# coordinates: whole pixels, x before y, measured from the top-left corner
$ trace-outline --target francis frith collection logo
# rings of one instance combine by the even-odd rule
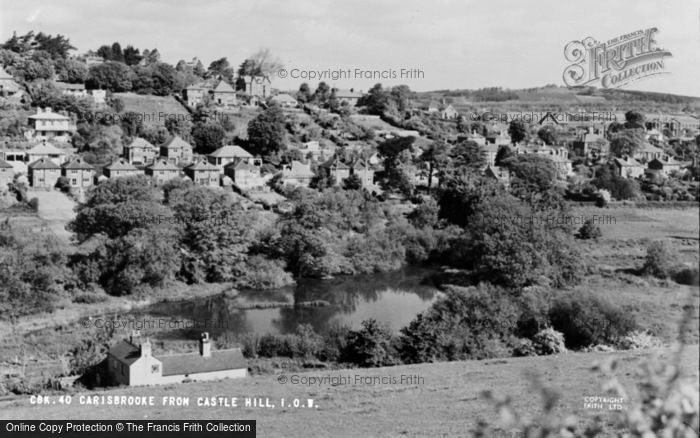
[[[605,88],[618,88],[641,79],[661,74],[667,73],[663,58],[672,56],[671,52],[658,46],[654,36],[658,33],[658,28],[651,28],[622,35],[602,43],[589,36],[581,40],[572,41],[565,46],[564,52],[567,61],[572,63],[564,70],[563,79],[567,86],[601,86]]]

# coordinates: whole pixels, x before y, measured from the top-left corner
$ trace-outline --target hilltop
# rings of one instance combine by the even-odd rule
[[[432,100],[440,102],[444,99],[445,103],[451,103],[459,110],[458,106],[473,107],[489,107],[524,108],[583,107],[588,109],[611,110],[618,110],[634,107],[639,110],[652,111],[683,111],[696,112],[700,111],[700,97],[621,89],[601,89],[593,87],[570,87],[551,85],[542,87],[523,89],[505,89],[497,87],[475,90],[464,89],[452,90],[439,90],[427,92],[415,92],[416,101],[426,103]]]

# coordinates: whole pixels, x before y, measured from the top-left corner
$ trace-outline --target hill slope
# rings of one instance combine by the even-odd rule
[[[257,419],[259,436],[328,436],[330,430],[336,436],[462,436],[482,418],[494,422],[498,420],[493,407],[481,397],[482,391],[492,390],[496,395],[511,395],[520,414],[534,415],[541,405],[539,397],[523,373],[530,371],[538,374],[545,385],[558,389],[561,396],[556,407],[558,412],[576,415],[584,421],[599,415],[611,426],[615,418],[613,411],[584,409],[584,396],[602,396],[602,377],[589,369],[593,363],[608,358],[618,358],[617,374],[627,389],[634,388],[636,370],[641,360],[653,352],[647,351],[612,353],[573,353],[556,356],[442,363],[355,370],[317,371],[295,375],[304,377],[345,376],[349,384],[333,386],[327,383],[321,385],[281,384],[278,376],[258,376],[240,380],[230,380],[144,388],[122,388],[104,392],[80,393],[89,394],[155,396],[155,406],[88,406],[79,404],[79,394],[74,395],[72,406],[54,405],[31,407],[27,399],[0,406],[0,419],[180,419],[185,418],[208,419]],[[268,397],[275,408],[214,407],[197,407],[197,397]],[[682,366],[687,377],[698,381],[698,346],[690,346],[684,353]],[[161,405],[163,396],[190,396],[190,407],[171,407]],[[376,378],[398,378],[414,375],[414,384],[368,384],[366,380]],[[315,408],[279,407],[283,396],[289,404],[294,397],[303,401],[313,398]],[[670,357],[671,351],[662,350],[663,357]]]

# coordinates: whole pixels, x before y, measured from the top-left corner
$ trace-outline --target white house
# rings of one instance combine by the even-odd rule
[[[109,351],[107,358],[108,372],[114,384],[120,385],[137,386],[180,383],[186,381],[198,381],[217,380],[227,378],[241,378],[247,376],[247,362],[243,356],[240,348],[221,350],[212,350],[208,333],[202,333],[199,343],[199,353],[194,353],[159,355],[153,355],[151,342],[147,339],[141,340],[139,334],[132,334],[129,340],[123,340],[112,347]]]
[[[43,109],[37,107],[37,114],[28,117],[34,131],[29,133],[29,137],[38,140],[44,140],[53,139],[60,142],[65,142],[69,141],[71,136],[77,129],[75,125],[69,117],[58,113],[54,113],[50,107]]]

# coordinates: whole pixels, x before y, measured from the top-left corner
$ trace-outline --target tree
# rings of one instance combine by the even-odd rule
[[[645,118],[643,114],[639,112],[635,111],[629,111],[625,113],[625,122],[624,127],[627,129],[645,129]]]
[[[590,239],[594,240],[598,240],[602,236],[602,232],[600,226],[596,224],[593,218],[587,218],[584,223],[578,231],[576,237],[579,239],[588,240]]]
[[[495,166],[502,166],[506,164],[507,160],[516,158],[515,152],[507,145],[501,145],[498,149],[495,159]]]
[[[346,347],[343,356],[344,361],[355,364],[362,367],[376,367],[394,365],[397,361],[392,344],[392,337],[391,332],[388,328],[381,325],[374,319],[370,319],[362,322],[362,328],[358,331],[351,331],[348,333]]]
[[[320,82],[315,91],[312,98],[312,101],[320,106],[323,106],[327,104],[331,96],[331,89],[324,81]]]
[[[411,197],[415,188],[414,179],[417,169],[413,163],[412,152],[413,145],[415,141],[415,137],[397,137],[385,141],[378,145],[377,149],[384,161],[384,171],[379,178],[379,182],[385,190],[398,192],[407,197]]]
[[[303,104],[303,103],[307,103],[311,101],[312,97],[309,85],[306,83],[302,83],[300,86],[296,96],[298,101]]]
[[[554,145],[557,141],[557,134],[553,126],[544,126],[539,130],[537,134],[540,139],[547,145]]]
[[[115,92],[119,92],[132,91],[133,83],[137,78],[133,70],[126,65],[119,62],[107,61],[107,62],[90,67],[86,84],[89,88],[96,89],[103,89]]]
[[[521,142],[527,139],[528,135],[528,131],[526,126],[524,122],[520,120],[514,120],[510,122],[508,130],[508,134],[510,135],[512,143],[516,144]]]
[[[279,58],[274,57],[268,49],[260,49],[242,63],[238,72],[239,76],[253,76],[270,77],[272,76],[283,67],[283,65]]]
[[[444,176],[444,171],[451,165],[447,144],[443,142],[437,141],[430,144],[427,149],[423,151],[419,158],[421,162],[428,164],[428,171],[427,175],[428,179],[428,190],[432,189],[432,184],[433,176],[437,175],[441,183]]]
[[[654,241],[649,244],[647,248],[644,264],[642,270],[643,274],[659,278],[666,278],[670,275],[674,260],[674,259],[666,244],[662,241]]]
[[[219,123],[213,122],[197,122],[192,129],[192,138],[194,142],[197,153],[204,154],[208,154],[214,151],[223,145],[223,141],[226,134],[223,128]]]
[[[248,250],[254,238],[250,225],[252,218],[238,205],[234,205],[230,197],[223,193],[200,186],[193,186],[180,193],[170,193],[170,204],[179,223],[183,224],[183,233],[181,241],[187,250],[180,274],[189,283],[232,281],[246,273],[247,267],[246,261]]]
[[[123,52],[123,58],[125,63],[130,66],[138,65],[143,58],[140,53],[139,49],[135,48],[131,45],[128,45]]]
[[[207,71],[209,75],[214,77],[219,76],[223,77],[229,83],[233,82],[234,71],[226,57],[211,62]]]
[[[514,179],[511,184],[515,189],[522,190],[530,193],[535,192],[543,193],[552,188],[557,176],[557,171],[551,160],[546,157],[534,154],[520,154],[513,159],[507,161],[507,165]]]
[[[342,181],[344,190],[358,190],[362,188],[362,181],[357,174],[353,173]]]
[[[121,46],[118,42],[114,42],[112,45],[111,50],[111,60],[118,62],[124,62],[125,59],[122,51]]]
[[[462,171],[468,170],[475,171],[483,167],[486,163],[485,154],[481,147],[476,142],[469,140],[463,141],[455,145],[450,152],[450,156],[455,170]]]
[[[62,81],[70,83],[84,83],[88,76],[88,66],[83,62],[72,59],[66,59],[55,63],[56,65],[57,73]]]
[[[249,122],[248,127],[248,139],[251,153],[264,157],[275,155],[282,151],[286,148],[285,144],[286,140],[285,117],[280,107],[276,105],[270,105],[265,111]]]
[[[633,156],[636,151],[641,147],[643,140],[641,130],[635,129],[623,129],[616,134],[610,145],[610,152],[617,157],[629,156]]]

